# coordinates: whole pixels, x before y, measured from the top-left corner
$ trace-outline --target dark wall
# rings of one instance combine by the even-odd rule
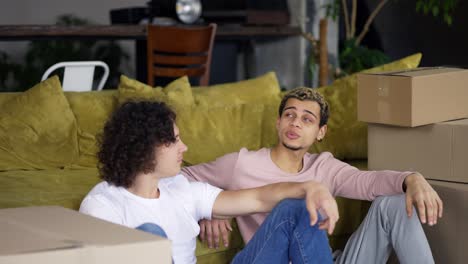
[[[468,1],[459,1],[455,12],[452,26],[448,26],[439,18],[435,18],[431,15],[423,15],[415,11],[415,0],[402,0],[398,1],[389,1],[376,18],[374,24],[374,28],[378,36],[377,40],[369,41],[364,41],[370,46],[381,46],[384,52],[394,60],[419,52],[423,54],[421,66],[432,66],[447,65],[463,67],[468,67],[468,17],[466,14],[468,11]],[[367,6],[369,10],[373,9],[378,1],[372,0],[366,0]],[[371,33],[369,39],[375,38]],[[376,41],[381,43],[373,43]]]

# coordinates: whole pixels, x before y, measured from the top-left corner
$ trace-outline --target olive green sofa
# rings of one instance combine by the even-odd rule
[[[254,149],[273,146],[276,142],[275,122],[277,115],[277,108],[282,94],[275,73],[271,72],[254,79],[206,87],[191,87],[185,76],[164,87],[153,88],[122,75],[118,89],[95,92],[63,92],[57,77],[53,77],[22,93],[0,93],[0,208],[46,205],[57,205],[77,210],[82,199],[93,186],[100,181],[96,167],[97,137],[110,113],[123,101],[136,98],[165,101],[176,110],[181,136],[189,148],[184,157],[186,164],[195,164],[212,160],[221,155],[236,151],[243,147]],[[310,152],[331,151],[337,157],[365,169],[367,162],[367,125],[356,121],[356,76],[350,76],[339,80],[327,87],[318,88],[331,104],[331,114],[327,136],[324,141],[312,147]],[[367,209],[368,203],[338,198],[341,219],[329,241],[334,249],[342,247],[351,233],[356,229]],[[244,245],[233,220],[234,230],[229,248],[210,249],[198,242],[196,253],[199,263],[228,263],[232,257]],[[373,70],[398,70],[417,67],[421,56],[417,54]]]

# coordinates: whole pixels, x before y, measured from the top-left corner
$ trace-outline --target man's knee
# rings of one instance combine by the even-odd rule
[[[385,196],[381,196],[376,198],[373,203],[373,205],[377,210],[380,214],[384,214],[390,217],[391,218],[403,217],[407,218],[406,205],[406,200],[405,194],[401,194],[399,195]]]
[[[287,214],[292,216],[301,218],[306,216],[308,220],[310,216],[309,213],[307,209],[306,203],[304,199],[285,199],[278,203],[277,206],[273,209],[272,213],[274,213]],[[317,210],[317,216],[320,222],[323,218]]]
[[[404,208],[406,203],[405,202],[405,195],[403,194],[399,194],[401,195],[381,196],[377,197],[372,203],[381,208],[395,207],[396,208]]]
[[[283,200],[277,204],[273,210],[286,211],[284,210],[292,211],[299,210],[305,208],[306,208],[305,203],[306,202],[302,199],[285,199]]]

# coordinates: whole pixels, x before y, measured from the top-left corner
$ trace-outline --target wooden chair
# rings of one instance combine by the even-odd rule
[[[208,26],[198,27],[200,26],[193,27],[148,25],[147,32],[147,52],[148,74],[148,85],[155,86],[155,78],[162,77],[176,78],[186,75],[190,77],[199,77],[199,85],[204,86],[209,84],[211,56],[216,28],[216,24],[209,24]]]

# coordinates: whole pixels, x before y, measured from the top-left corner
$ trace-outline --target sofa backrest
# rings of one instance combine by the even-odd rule
[[[173,99],[166,98],[154,89],[150,92],[151,87],[144,89],[141,83],[134,83],[133,87],[129,87],[129,82],[125,81],[126,85],[120,85],[119,92],[127,99],[137,98],[154,99],[161,99],[173,107],[177,114],[177,122],[182,139],[188,147],[188,151],[184,154],[184,161],[189,164],[194,164],[211,161],[220,156],[232,152],[239,151],[240,148],[255,149],[265,146],[263,135],[274,133],[274,127],[264,125],[265,116],[272,116],[268,112],[279,104],[280,98],[280,90],[278,80],[272,71],[256,78],[238,82],[206,87],[191,87],[188,92],[179,87],[178,99],[185,103],[178,101],[176,105]],[[171,88],[171,83],[164,90],[168,95]],[[189,97],[193,100],[188,100],[184,97]]]
[[[189,148],[185,156],[185,161],[190,164],[210,161],[224,154],[237,151],[243,147],[254,149],[273,146],[277,139],[275,124],[277,110],[282,94],[275,74],[271,72],[256,78],[244,81],[206,87],[190,87],[187,77],[182,77],[164,88],[158,87],[154,88],[122,75],[118,90],[110,90],[87,92],[62,92],[59,81],[49,79],[22,93],[0,93],[0,170],[61,168],[76,167],[96,167],[97,138],[113,110],[123,101],[133,99],[159,100],[167,103],[174,108],[178,116],[177,121],[183,139]],[[311,147],[310,152],[330,151],[339,159],[358,159],[367,158],[367,126],[356,119],[356,77],[353,75],[336,81],[329,86],[318,89],[329,103],[331,111],[327,135],[323,141]],[[417,67],[421,58],[420,53],[368,71],[407,69]]]

